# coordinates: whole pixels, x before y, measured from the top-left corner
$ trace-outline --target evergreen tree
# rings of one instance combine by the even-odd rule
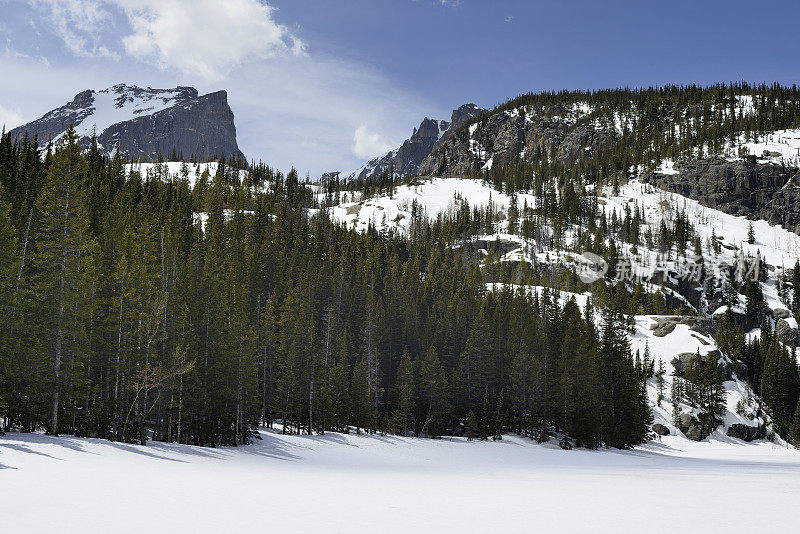
[[[431,346],[426,353],[420,365],[419,377],[421,392],[421,402],[427,407],[421,430],[423,434],[438,435],[440,420],[451,408],[447,400],[447,378],[435,348]]]
[[[56,149],[44,189],[36,204],[37,222],[34,238],[35,250],[31,257],[28,274],[30,291],[29,308],[26,320],[34,334],[33,349],[49,360],[50,374],[47,381],[51,396],[49,433],[58,434],[63,425],[58,424],[64,396],[75,394],[76,371],[86,365],[87,339],[86,325],[91,314],[94,273],[93,259],[95,244],[89,232],[89,222],[82,185],[85,181],[87,165],[79,147],[75,131],[70,127],[64,135],[64,145]]]

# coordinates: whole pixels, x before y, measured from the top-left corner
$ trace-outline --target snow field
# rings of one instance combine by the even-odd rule
[[[0,436],[0,512],[6,532],[75,532],[120,531],[231,532],[256,528],[279,532],[475,532],[505,529],[613,533],[664,529],[692,532],[752,532],[766,528],[791,530],[796,523],[794,500],[800,488],[800,454],[765,443],[743,447],[715,438],[703,445],[669,438],[631,451],[567,451],[510,435],[499,442],[467,442],[461,439],[433,440],[359,435],[287,436],[262,430],[262,440],[250,446],[216,449],[155,443],[145,447],[88,439],[31,435]]]

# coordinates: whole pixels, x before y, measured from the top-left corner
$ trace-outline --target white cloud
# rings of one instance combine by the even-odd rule
[[[373,158],[382,154],[392,149],[394,146],[378,133],[370,132],[366,125],[362,124],[355,130],[353,138],[352,152],[357,158],[368,159]]]
[[[199,75],[208,80],[220,80],[238,66],[248,61],[290,55],[299,56],[305,54],[305,45],[285,26],[273,21],[274,8],[255,0],[144,0],[116,0],[124,11],[134,32],[123,38],[124,49],[134,57],[151,62],[163,69],[173,68],[186,75]]]
[[[101,38],[101,29],[107,29],[114,24],[114,20],[110,12],[106,10],[101,2],[96,0],[30,0],[31,5],[41,11],[44,15],[47,28],[61,39],[70,51],[77,56],[86,57],[106,57],[118,60],[120,55],[102,43]]]
[[[122,52],[164,70],[171,70],[212,81],[222,79],[237,67],[247,62],[285,56],[303,56],[307,46],[288,27],[276,22],[273,16],[276,9],[258,0],[27,0],[43,17],[44,29],[58,37],[72,54],[81,57],[105,57],[119,60]]]
[[[24,119],[19,109],[9,109],[0,104],[0,128],[4,128],[8,130],[24,123]]]

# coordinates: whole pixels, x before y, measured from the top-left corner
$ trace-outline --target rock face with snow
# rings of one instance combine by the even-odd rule
[[[200,96],[195,88],[155,89],[119,84],[100,91],[87,90],[80,93],[69,103],[49,112],[39,119],[11,130],[12,137],[37,136],[41,145],[45,145],[51,140],[58,141],[70,124],[74,126],[83,146],[88,146],[92,133],[96,132],[98,144],[108,153],[118,152],[132,159],[155,159],[160,155],[168,156],[174,150],[185,157],[211,158],[223,155],[243,156],[238,147],[233,113],[227,102],[227,92],[220,91]]]
[[[775,329],[775,333],[782,342],[788,345],[793,346],[797,345],[798,339],[800,336],[797,329],[792,326],[787,319],[779,319],[776,324]]]
[[[430,153],[436,148],[449,136],[467,121],[487,111],[473,104],[466,104],[453,111],[449,122],[444,120],[435,120],[426,117],[421,123],[419,127],[414,129],[413,135],[399,147],[380,157],[373,159],[361,168],[346,177],[348,181],[363,180],[376,177],[383,173],[392,169],[396,175],[405,176],[417,174],[421,164]],[[328,178],[335,173],[326,173]]]
[[[800,231],[800,178],[796,177],[797,168],[768,163],[764,164],[749,160],[730,161],[723,159],[697,159],[675,163],[673,174],[654,173],[643,177],[646,181],[660,188],[697,200],[702,204],[731,214],[766,220],[772,224],[779,224],[792,231]]]
[[[507,165],[517,161],[526,154],[543,153],[554,153],[561,162],[573,162],[613,142],[619,134],[611,127],[598,127],[594,124],[579,121],[590,112],[579,105],[571,108],[557,105],[543,110],[531,111],[519,110],[495,112],[447,137],[425,160],[420,167],[419,175],[458,176],[469,175],[477,169],[489,168],[493,165]]]

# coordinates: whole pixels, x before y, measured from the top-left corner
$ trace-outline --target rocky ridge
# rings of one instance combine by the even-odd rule
[[[422,162],[451,135],[469,120],[482,114],[487,111],[474,104],[465,104],[454,110],[449,121],[424,118],[419,127],[414,129],[412,136],[399,147],[378,158],[373,159],[359,169],[342,178],[348,181],[357,181],[376,177],[392,169],[396,176],[405,176],[418,174]],[[322,180],[331,178],[338,173],[326,173]]]

